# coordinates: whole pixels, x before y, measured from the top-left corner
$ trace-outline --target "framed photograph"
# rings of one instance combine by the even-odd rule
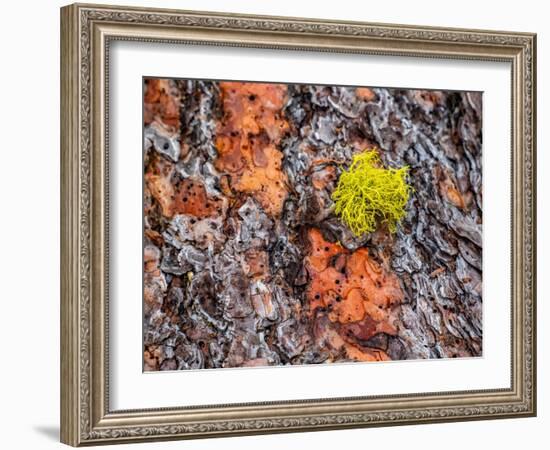
[[[529,416],[536,415],[535,262],[535,138],[536,35],[527,33],[439,28],[77,4],[61,8],[62,169],[61,388],[61,441],[72,446]]]

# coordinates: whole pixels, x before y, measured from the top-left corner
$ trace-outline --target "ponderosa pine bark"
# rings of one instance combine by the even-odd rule
[[[148,79],[145,86],[144,109],[145,144],[144,182],[144,360],[146,371],[354,361],[369,361],[482,356],[482,164],[481,93],[393,89]],[[339,176],[359,151],[376,148],[385,167],[409,166],[409,182],[414,189],[407,206],[407,214],[394,235],[381,225],[374,233],[356,238],[335,214],[331,196]]]

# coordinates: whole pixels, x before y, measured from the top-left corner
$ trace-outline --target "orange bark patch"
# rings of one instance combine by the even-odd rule
[[[311,174],[312,185],[318,190],[324,189],[328,185],[336,180],[337,176],[336,174],[336,170],[334,166],[328,166],[318,170],[314,171],[312,175]]]
[[[358,347],[348,344],[345,348],[348,357],[356,361],[368,362],[383,361],[388,361],[392,359],[383,351],[376,349],[367,348],[363,349],[364,348],[359,349]]]
[[[161,175],[150,174],[146,174],[145,178],[148,188],[152,195],[157,201],[161,208],[161,213],[166,217],[173,217],[173,204],[174,190],[169,178],[167,178]]]
[[[440,182],[440,189],[444,197],[452,204],[459,208],[464,209],[466,205],[465,199],[461,194],[454,186],[451,182]]]
[[[443,267],[438,267],[438,268],[432,271],[429,275],[431,278],[436,277],[445,272],[446,269]]]
[[[439,189],[441,196],[447,200],[448,202],[461,209],[466,209],[471,203],[473,199],[471,191],[464,193],[460,192],[452,176],[448,174],[447,170],[444,169],[439,166],[436,166],[434,172],[435,176],[439,179]]]
[[[159,157],[154,157],[148,166],[145,175],[146,188],[160,205],[162,215],[167,218],[171,218],[176,214],[188,214],[200,218],[211,217],[221,213],[221,200],[216,198],[210,198],[207,194],[203,182],[193,179],[185,179],[176,184],[173,177],[174,171],[174,165],[163,158]]]
[[[415,102],[427,109],[432,109],[436,106],[441,104],[443,97],[443,92],[439,91],[429,91],[417,90],[413,90],[409,92]]]
[[[144,102],[144,124],[147,125],[156,120],[166,125],[178,130],[180,126],[179,110],[181,101],[179,92],[175,85],[173,80],[163,79],[148,79],[145,85]]]
[[[265,211],[274,216],[279,216],[286,197],[286,176],[281,169],[283,155],[277,148],[283,135],[288,131],[289,125],[282,115],[282,111],[286,98],[286,86],[274,84],[228,82],[220,82],[220,88],[224,115],[218,126],[215,144],[219,154],[216,163],[217,170],[230,173],[233,190],[253,194]]]
[[[249,250],[246,254],[245,265],[246,263],[245,271],[249,276],[254,277],[262,277],[266,275],[269,264],[267,252],[258,250]]]
[[[160,255],[155,247],[146,246],[144,250],[144,271],[147,273],[152,273],[155,275],[160,275],[160,272],[158,268],[159,262],[159,257]]]
[[[174,165],[170,162],[163,158],[153,155],[145,171],[145,189],[149,191],[153,198],[157,201],[160,206],[162,215],[166,217],[172,217],[173,213],[173,208],[174,188],[171,181],[172,176],[174,172]]]
[[[306,294],[308,300],[310,316],[326,312],[330,321],[339,327],[339,334],[342,340],[353,347],[351,350],[345,346],[348,355],[354,359],[365,360],[359,353],[367,353],[366,360],[383,360],[388,358],[384,352],[359,345],[360,341],[366,341],[378,333],[386,333],[394,336],[397,332],[392,322],[391,308],[403,300],[403,294],[396,275],[387,271],[378,263],[371,258],[367,249],[363,248],[350,252],[339,244],[326,241],[318,229],[310,229],[308,235],[311,250],[305,261],[310,280]]]
[[[377,349],[366,348],[360,347],[352,342],[343,338],[341,333],[334,328],[321,321],[316,325],[321,327],[321,337],[320,335],[321,344],[326,348],[334,351],[335,353],[331,360],[333,361],[337,361],[341,360],[342,356],[356,361],[363,362],[383,361],[390,360],[386,353]]]
[[[218,209],[221,205],[221,201],[217,199],[212,199],[208,197],[203,183],[193,179],[184,179],[179,185],[174,197],[174,214],[188,214],[200,218],[210,217],[216,215]]]
[[[360,98],[365,101],[371,101],[375,99],[376,98],[376,94],[370,89],[365,87],[361,88],[356,88],[356,95]]]
[[[148,228],[144,230],[144,235],[150,240],[158,247],[162,247],[164,244],[164,239],[161,234],[154,230]]]
[[[331,321],[336,322],[345,323],[361,321],[365,316],[364,299],[362,293],[359,289],[352,289],[349,293],[341,302],[331,296],[325,297],[325,301],[330,310],[329,317]]]

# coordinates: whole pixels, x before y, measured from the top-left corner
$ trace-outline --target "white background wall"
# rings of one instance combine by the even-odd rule
[[[0,196],[2,206],[0,224],[0,270],[2,282],[0,292],[0,424],[0,441],[5,449],[39,449],[58,448],[59,387],[59,35],[59,1],[28,1],[6,2],[2,5],[1,45],[3,56],[0,74]],[[539,297],[539,416],[535,418],[311,433],[150,444],[141,444],[139,448],[233,449],[328,448],[357,445],[363,448],[479,449],[546,448],[549,427],[548,354],[546,344],[550,338],[545,319],[550,313],[547,301],[548,290],[544,282],[548,264],[543,260],[549,244],[546,230],[550,224],[544,193],[550,188],[549,176],[544,176],[549,163],[547,123],[550,119],[550,112],[547,81],[550,77],[548,58],[550,34],[547,30],[549,15],[545,10],[545,2],[535,0],[487,2],[464,0],[454,2],[393,0],[389,2],[361,2],[350,0],[278,1],[238,0],[122,1],[118,4],[162,7],[414,24],[527,31],[538,32],[538,112],[539,234],[538,239]]]

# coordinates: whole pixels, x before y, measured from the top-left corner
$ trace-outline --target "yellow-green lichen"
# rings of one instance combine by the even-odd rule
[[[405,166],[398,169],[383,167],[376,149],[371,149],[355,155],[349,169],[341,174],[336,188],[332,195],[332,199],[335,203],[335,212],[357,237],[375,231],[379,224],[385,224],[392,233],[396,231],[397,226],[406,214],[405,208],[412,190],[407,181],[409,167]]]

